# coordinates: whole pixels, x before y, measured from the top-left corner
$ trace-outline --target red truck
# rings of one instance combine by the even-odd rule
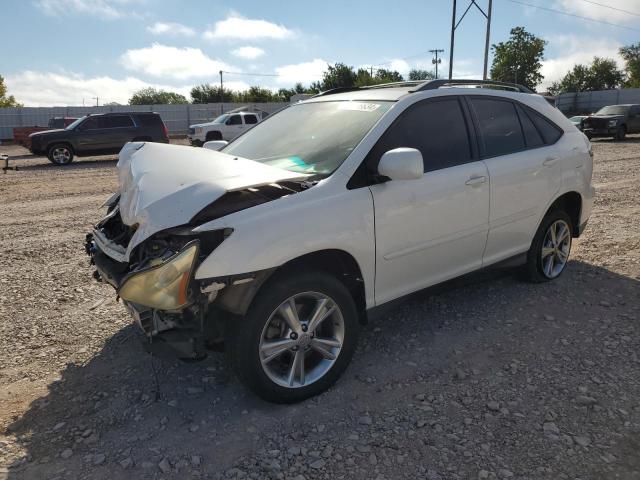
[[[26,127],[17,127],[13,128],[13,138],[15,142],[27,148],[30,148],[31,142],[29,135],[32,133],[55,129],[64,129],[78,118],[68,117],[54,117],[49,120],[47,127],[36,126]]]

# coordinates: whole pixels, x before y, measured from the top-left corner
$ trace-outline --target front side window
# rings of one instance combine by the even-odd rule
[[[260,122],[222,149],[223,152],[292,171],[326,176],[338,168],[393,103],[384,101],[323,101],[292,105]]]
[[[242,124],[242,120],[240,115],[232,115],[229,119],[227,123],[229,125],[240,125]]]
[[[441,169],[469,162],[472,158],[470,143],[465,118],[459,102],[455,97],[439,100],[424,101],[410,107],[400,115],[384,134],[369,154],[366,160],[367,165],[370,171],[374,171],[381,157],[385,152],[397,148],[415,148],[422,153],[425,172]]]
[[[525,141],[516,110],[514,104],[509,101],[498,100],[487,98],[471,98],[471,104],[476,115],[479,126],[481,141],[484,147],[483,151],[485,156],[494,156],[510,154],[525,149]]]

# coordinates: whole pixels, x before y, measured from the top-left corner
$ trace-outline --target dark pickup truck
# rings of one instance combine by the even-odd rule
[[[640,104],[626,104],[624,105],[618,105],[606,106],[602,108],[594,114],[587,117],[582,121],[582,130],[588,138],[601,137],[612,137],[617,140],[623,140],[628,133],[640,133]]]
[[[81,118],[72,123],[65,128],[34,133],[30,135],[30,149],[33,154],[47,156],[51,162],[57,165],[65,165],[70,163],[75,156],[86,156],[118,153],[127,142],[136,141],[143,141],[169,143],[168,132],[159,114],[151,112],[119,112],[117,113],[93,114]]]

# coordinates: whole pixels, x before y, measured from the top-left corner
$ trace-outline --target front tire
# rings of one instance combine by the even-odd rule
[[[74,154],[72,148],[67,144],[55,144],[48,148],[47,155],[48,158],[53,164],[61,166],[69,164],[73,161]]]
[[[210,131],[212,132],[207,132],[205,139],[205,143],[209,141],[223,140],[222,135],[220,131]]]
[[[359,327],[357,310],[353,298],[344,284],[329,274],[319,271],[310,271],[303,273],[281,274],[269,281],[256,296],[244,318],[232,320],[225,346],[234,369],[241,381],[256,394],[265,400],[277,403],[294,403],[316,395],[326,390],[336,381],[346,368],[356,348]]]
[[[559,277],[565,269],[570,253],[573,227],[572,222],[568,214],[561,210],[556,210],[547,214],[543,220],[533,240],[527,256],[526,272],[529,280],[536,283],[551,281]]]

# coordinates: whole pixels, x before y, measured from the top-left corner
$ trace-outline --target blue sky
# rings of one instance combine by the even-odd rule
[[[218,71],[271,74],[276,76],[260,76],[225,74],[225,85],[238,90],[254,84],[276,89],[299,81],[306,84],[319,78],[327,63],[342,62],[358,67],[371,65],[397,69],[403,73],[414,67],[432,69],[430,49],[443,48],[445,52],[441,70],[447,72],[452,0],[355,1],[291,2],[260,0],[232,1],[178,0],[3,0],[3,35],[0,73],[5,77],[10,93],[27,106],[79,105],[96,101],[125,103],[133,91],[148,86],[170,89],[187,95],[193,85],[219,81]],[[505,40],[513,26],[520,25],[548,41],[544,65],[545,85],[558,78],[576,63],[587,62],[595,55],[617,58],[618,46],[640,41],[640,0],[517,0],[523,2],[619,25],[611,26],[534,8],[508,0],[494,0],[491,43]],[[481,77],[484,42],[484,22],[480,13],[472,8],[457,33],[453,75],[460,77]],[[459,11],[465,9],[470,0],[458,0]],[[483,8],[488,0],[476,0]]]

